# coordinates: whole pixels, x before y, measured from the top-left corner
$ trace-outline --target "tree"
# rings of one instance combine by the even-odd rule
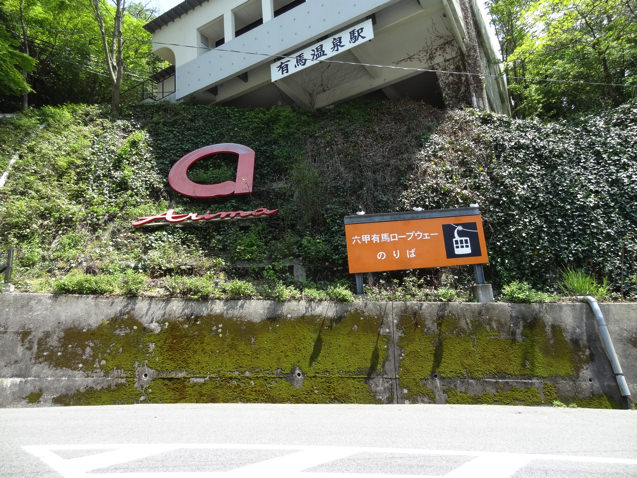
[[[38,62],[29,75],[28,81],[35,92],[29,93],[29,101],[33,106],[69,103],[99,103],[109,101],[112,97],[113,82],[107,67],[101,32],[90,2],[86,0],[3,0],[0,7],[0,18],[12,38],[17,41],[21,52],[27,51]],[[143,80],[160,69],[151,52],[151,35],[142,27],[155,14],[152,10],[144,9],[143,5],[133,3],[127,7],[122,29],[123,62],[125,66],[121,83],[122,99],[138,98],[137,90]],[[106,33],[112,31],[116,8],[105,3],[100,3]],[[17,109],[21,106],[15,97],[3,96],[0,92],[0,104],[4,110]]]
[[[109,46],[109,38],[106,29],[103,12],[110,10],[100,6],[100,0],[89,0],[102,37],[102,45],[104,49],[106,66],[112,82],[111,105],[111,111],[113,116],[118,116],[120,108],[120,98],[121,88],[124,72],[123,48],[124,42],[122,35],[122,30],[126,8],[126,0],[114,0],[115,6],[113,21],[112,33]]]
[[[500,46],[500,50],[501,58],[505,66],[505,73],[513,79],[525,77],[526,69],[523,61],[508,63],[509,57],[514,53],[517,48],[523,44],[527,36],[526,26],[522,20],[525,9],[529,6],[530,0],[487,0],[486,5],[491,16],[491,23],[493,24]],[[509,88],[510,98],[512,105],[516,106],[522,103],[523,95],[519,92],[518,83],[514,81],[509,83]]]
[[[25,55],[29,55],[30,51],[29,50],[27,28],[24,19],[24,0],[20,0],[20,19],[21,27],[23,42],[23,47]],[[23,93],[22,98],[22,110],[26,111],[29,105],[28,100],[28,91]],[[28,72],[25,70],[23,70],[23,75],[26,83],[28,81]]]
[[[529,0],[525,6],[523,0],[492,0],[490,6],[496,28],[509,28],[501,36],[509,82],[514,104],[514,110],[518,116],[560,117],[571,114],[616,106],[636,96],[637,84],[637,0]],[[512,10],[514,18],[506,17]]]
[[[6,20],[7,29],[14,39],[19,40],[22,51],[27,51],[37,61],[35,69],[29,74],[29,82],[36,93],[29,94],[29,102],[35,106],[44,105],[52,105],[71,102],[86,102],[91,103],[104,101],[109,96],[102,93],[109,86],[103,71],[100,45],[96,40],[100,36],[87,4],[81,0],[6,0],[2,7],[1,14]],[[5,98],[5,108],[17,107],[16,104]]]
[[[21,95],[33,91],[24,76],[24,72],[31,72],[35,64],[35,60],[26,54],[21,52],[16,49],[20,43],[13,39],[5,29],[4,25],[0,24],[0,93],[8,95]]]

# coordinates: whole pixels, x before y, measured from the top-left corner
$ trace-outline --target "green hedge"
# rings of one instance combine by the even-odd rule
[[[315,113],[296,112],[286,108],[257,109],[163,104],[133,106],[121,119],[112,123],[99,107],[77,105],[29,111],[27,116],[0,123],[0,137],[11,138],[11,144],[0,149],[0,165],[12,154],[21,153],[0,193],[0,248],[12,243],[20,248],[14,280],[24,290],[49,290],[52,283],[73,271],[89,274],[128,274],[128,282],[116,289],[131,293],[158,288],[172,277],[214,277],[221,285],[236,279],[264,282],[278,298],[290,295],[283,287],[294,282],[286,262],[300,258],[318,291],[328,291],[329,284],[348,277],[342,217],[362,208],[369,213],[410,209],[466,206],[478,201],[484,216],[491,264],[487,267],[488,278],[497,285],[523,280],[537,289],[553,289],[562,267],[582,268],[626,296],[637,295],[636,249],[637,199],[637,104],[626,105],[616,110],[566,123],[520,121],[472,110],[442,112],[417,102],[353,102]],[[189,199],[172,192],[166,181],[171,165],[185,154],[204,145],[232,142],[248,145],[257,152],[253,194],[209,201]],[[129,223],[137,217],[161,213],[170,207],[179,212],[279,209],[279,214],[266,218],[136,230]],[[200,182],[234,180],[234,162],[221,156],[199,161],[190,173],[192,179]],[[456,287],[471,279],[471,267],[460,270],[413,272],[427,284]]]
[[[637,102],[602,114],[583,117],[570,123],[543,123],[536,121],[522,121],[474,111],[454,111],[424,149],[418,172],[411,179],[402,197],[403,206],[449,207],[478,201],[484,216],[492,279],[500,285],[515,281],[525,281],[537,287],[551,287],[566,268],[582,269],[595,277],[608,279],[616,291],[628,296],[637,296],[637,116]]]

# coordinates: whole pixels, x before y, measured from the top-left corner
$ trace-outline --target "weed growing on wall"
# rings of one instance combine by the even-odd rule
[[[599,300],[603,300],[609,298],[610,294],[610,288],[605,277],[600,284],[589,274],[581,270],[576,270],[572,268],[567,268],[562,271],[562,277],[559,283],[559,288],[564,295],[571,296],[592,296]]]
[[[522,303],[545,302],[550,301],[555,298],[546,293],[536,291],[526,282],[513,281],[503,287],[501,297],[498,299],[503,302]]]

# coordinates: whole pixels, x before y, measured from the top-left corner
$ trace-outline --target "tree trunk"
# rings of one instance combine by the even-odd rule
[[[120,111],[120,94],[124,71],[122,29],[125,12],[125,0],[115,0],[115,5],[116,9],[113,27],[112,41],[109,47],[104,20],[99,4],[100,0],[89,0],[100,29],[105,56],[107,69],[112,82],[111,109],[111,117],[118,118]]]
[[[25,54],[30,55],[29,47],[28,42],[28,37],[26,25],[24,19],[24,0],[20,0],[19,10],[20,14],[20,20],[22,32],[23,40],[23,49]],[[28,109],[29,105],[28,93],[24,93],[22,96],[22,105],[21,107],[22,111],[26,111]],[[28,73],[24,70],[23,75],[26,83],[28,79]]]
[[[123,76],[123,65],[119,65],[117,69],[117,76],[112,88],[111,109],[111,114],[113,118],[117,118],[120,113],[120,99],[121,87]]]

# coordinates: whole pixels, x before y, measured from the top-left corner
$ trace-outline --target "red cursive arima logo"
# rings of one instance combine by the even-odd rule
[[[169,173],[168,178],[170,186],[178,193],[191,198],[209,198],[222,197],[237,194],[248,194],[252,192],[255,158],[255,152],[250,148],[241,144],[229,143],[223,143],[200,148],[187,154],[174,164]],[[187,176],[188,169],[196,162],[204,158],[220,153],[229,153],[238,155],[236,180],[208,185],[193,182]],[[208,211],[204,214],[200,215],[196,213],[178,214],[172,209],[155,216],[143,217],[131,222],[134,227],[138,227],[153,223],[176,223],[235,219],[266,216],[270,216],[276,213],[279,209],[271,210],[262,207],[253,211],[240,211],[212,213]]]

